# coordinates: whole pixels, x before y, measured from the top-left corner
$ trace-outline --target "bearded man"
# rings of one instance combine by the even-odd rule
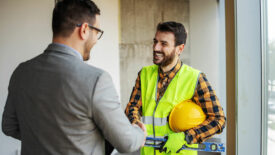
[[[139,73],[129,102],[126,108],[126,114],[131,123],[138,123],[142,121],[146,126],[148,137],[157,138],[163,138],[167,136],[168,138],[162,149],[161,147],[162,152],[159,150],[152,147],[144,147],[140,150],[142,155],[160,155],[167,154],[171,155],[175,154],[196,155],[198,151],[180,150],[180,149],[184,144],[190,147],[197,147],[196,143],[201,143],[215,134],[221,133],[225,126],[225,121],[226,119],[223,110],[215,93],[208,81],[205,74],[187,65],[182,63],[179,57],[183,50],[186,42],[187,34],[185,28],[181,23],[173,22],[158,23],[156,34],[153,40],[153,62],[155,65],[143,67]],[[175,105],[185,100],[192,100],[201,107],[206,116],[206,120],[201,124],[195,127],[182,132],[176,133],[170,129],[167,121],[169,114]],[[152,144],[156,145],[155,140]]]

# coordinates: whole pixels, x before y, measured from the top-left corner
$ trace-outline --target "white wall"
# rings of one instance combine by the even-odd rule
[[[226,107],[225,100],[225,73],[225,43],[224,13],[224,6],[219,6],[219,3],[217,3],[217,0],[190,0],[190,31],[188,34],[190,38],[190,52],[191,58],[190,62],[191,66],[200,70],[206,74],[207,78],[212,86],[215,90],[224,108]],[[221,5],[224,5],[224,1],[221,0]]]
[[[189,34],[190,38],[191,61],[191,65],[196,68],[206,73],[209,80],[217,92],[219,90],[219,86],[220,80],[218,75],[219,65],[219,28],[217,15],[218,13],[217,8],[218,10],[217,0],[190,0],[190,30]]]
[[[54,5],[54,0],[50,1],[24,0],[2,0],[0,3],[0,47],[0,112],[0,118],[2,121],[2,114],[6,99],[7,95],[7,89],[10,77],[12,73],[15,68],[19,63],[27,60],[43,52],[43,51],[51,40],[52,35],[51,32],[51,15],[52,9]],[[16,149],[20,148],[20,143],[16,140],[6,136],[0,131],[0,155],[15,155]]]
[[[27,60],[43,52],[43,51],[51,41],[52,35],[51,26],[52,10],[54,6],[54,0],[0,0],[0,76],[0,119],[2,122],[2,115],[7,95],[7,89],[10,77],[13,71],[19,63]],[[100,67],[107,71],[112,75],[115,85],[119,93],[119,75],[118,40],[118,0],[95,0],[101,10],[101,28],[105,31],[103,37],[91,52],[91,60],[87,63]],[[0,131],[0,155],[15,155],[18,148],[20,148],[20,143],[18,141],[6,136]]]
[[[102,68],[111,74],[118,93],[120,93],[120,86],[119,65],[119,1],[117,0],[95,0],[93,1],[97,4],[101,11],[100,21],[101,29],[105,31],[102,37],[97,43],[93,49],[91,53],[91,57],[88,63],[96,66]]]
[[[129,101],[130,96],[136,80],[138,73],[144,66],[153,65],[152,59],[153,59],[152,51],[153,39],[155,35],[156,28],[159,22],[172,21],[176,21],[182,23],[185,27],[188,32],[189,30],[189,0],[169,0],[171,1],[163,0],[121,0],[121,30],[120,53],[120,71],[121,79],[120,77],[121,87],[121,99],[124,109]],[[189,44],[186,44],[184,51],[181,55],[181,59],[184,63],[189,65],[190,59],[190,55]],[[189,37],[187,37],[187,42],[189,42]]]

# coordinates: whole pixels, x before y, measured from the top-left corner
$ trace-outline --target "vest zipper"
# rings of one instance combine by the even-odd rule
[[[153,134],[154,138],[156,138],[155,133],[155,112],[159,103],[159,101],[160,101],[162,97],[161,96],[157,102],[156,100],[156,106],[153,112]],[[156,151],[155,153],[156,149],[154,147],[154,155],[156,155]],[[155,141],[154,140],[154,145],[156,145]]]
[[[157,98],[157,94],[158,88],[159,74],[157,78],[156,87],[155,98],[156,106],[153,112],[153,137],[156,138],[155,133],[155,112],[159,103],[160,99],[161,101],[162,95],[159,99],[158,101]],[[154,155],[156,155],[156,150],[154,147]],[[156,143],[154,140],[154,145],[156,145]]]

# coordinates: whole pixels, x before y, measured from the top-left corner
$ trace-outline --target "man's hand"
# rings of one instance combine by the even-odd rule
[[[167,153],[171,152],[172,153],[176,153],[181,149],[183,145],[187,144],[186,139],[185,141],[185,136],[184,132],[179,132],[181,133],[172,133],[168,135],[168,138],[164,146],[163,147],[163,151],[164,149],[165,153]]]
[[[141,128],[143,130],[144,134],[144,141],[142,145],[140,146],[143,147],[146,141],[147,133],[147,131],[145,125],[141,122],[140,121],[136,122],[134,125],[134,123],[131,125],[136,126],[137,126]]]

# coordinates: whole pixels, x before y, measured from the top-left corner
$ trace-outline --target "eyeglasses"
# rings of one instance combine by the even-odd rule
[[[97,39],[99,40],[102,36],[104,32],[104,31],[89,24],[87,25],[92,29],[94,29],[100,33],[97,33]],[[78,24],[75,26],[80,27],[81,27],[82,24]]]

